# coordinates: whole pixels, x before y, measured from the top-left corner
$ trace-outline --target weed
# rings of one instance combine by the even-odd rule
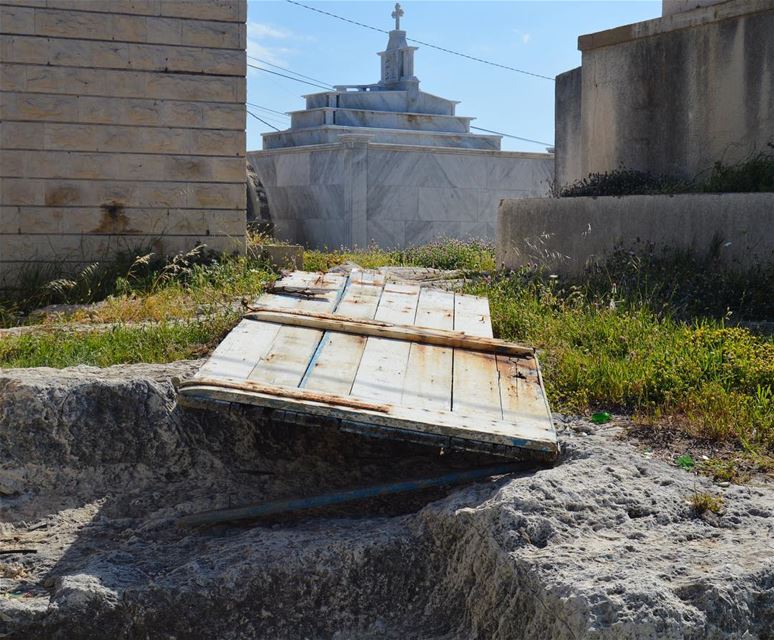
[[[304,261],[305,269],[313,271],[324,271],[345,262],[353,262],[364,268],[376,268],[389,265],[396,266],[407,266],[478,272],[493,271],[496,265],[493,245],[488,241],[474,239],[466,241],[443,238],[430,243],[401,250],[388,251],[377,247],[371,247],[365,250],[315,251],[305,251]]]
[[[684,455],[677,456],[675,460],[675,464],[680,468],[688,471],[692,470],[695,466],[695,462],[693,458],[688,454],[682,454]]]
[[[721,496],[717,496],[706,492],[696,492],[689,498],[689,503],[695,514],[701,515],[707,512],[710,512],[717,515],[720,515],[723,509],[723,500]]]

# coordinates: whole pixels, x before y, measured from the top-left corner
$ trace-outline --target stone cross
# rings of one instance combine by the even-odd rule
[[[390,16],[396,20],[395,30],[400,30],[400,18],[405,14],[399,3],[395,3],[395,9]]]

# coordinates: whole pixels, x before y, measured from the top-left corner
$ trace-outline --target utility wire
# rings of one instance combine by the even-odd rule
[[[296,72],[292,70],[275,64],[263,59],[258,58],[253,56],[247,55],[247,58],[278,69],[288,72],[305,79],[313,81],[320,84],[326,85],[332,87],[333,85],[324,81]]]
[[[319,88],[327,90],[331,90],[333,88],[331,86],[327,86],[314,83],[304,80],[283,74],[278,72],[263,68],[253,64],[247,63],[247,66],[254,69],[263,71],[267,73],[279,76]]]
[[[264,124],[270,127],[276,131],[280,131],[280,129],[274,126],[265,120],[248,110],[247,109],[247,113]]]
[[[249,106],[270,112],[276,114],[280,115],[287,118],[288,117],[287,113],[269,108],[264,106],[249,102],[245,103]]]
[[[539,78],[554,81],[554,78],[494,62],[466,54],[436,45],[411,38],[406,39],[410,41],[428,47],[461,57],[496,67]],[[342,21],[385,34],[389,34],[389,31],[371,26],[351,19],[304,4],[295,0],[285,0],[289,3]]]
[[[547,142],[530,139],[496,131],[485,129],[480,127],[476,127],[471,125],[470,128],[473,129],[499,135],[510,138],[517,139],[523,141],[534,143],[546,146],[553,146],[553,143],[549,143]]]

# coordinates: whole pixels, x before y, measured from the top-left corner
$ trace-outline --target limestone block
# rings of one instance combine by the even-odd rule
[[[151,208],[132,208],[106,206],[100,207],[44,207],[38,206],[0,207],[0,233],[45,234],[57,234],[66,233],[157,235],[167,234],[204,236],[209,235],[243,236],[245,232],[245,213],[239,210],[229,210],[217,211],[201,209]]]
[[[42,204],[42,193],[39,191],[37,181],[22,179],[24,178],[0,178],[0,205],[9,205]]]
[[[199,127],[206,126],[203,120],[207,103],[198,103],[175,101],[159,101],[158,103],[160,110],[157,124],[164,124],[169,126],[188,127]]]
[[[43,148],[44,142],[44,126],[37,123],[27,123],[0,121],[0,149],[9,149]]]
[[[187,206],[187,195],[188,185],[183,183],[153,182],[139,182],[137,187],[133,201],[137,205],[149,207],[183,207]]]
[[[20,210],[19,207],[11,206],[0,206],[0,234],[12,234],[19,233],[19,215]],[[0,248],[3,244],[3,238],[0,237]],[[0,250],[0,260],[2,260],[2,250]]]
[[[220,48],[241,49],[242,25],[235,23],[180,20],[182,27],[182,44],[193,46]]]
[[[100,76],[90,69],[64,68],[41,66],[24,67],[15,65],[17,69],[26,71],[26,90],[34,92],[44,92],[60,94],[98,94],[107,92],[107,75],[103,72]],[[116,77],[116,87],[123,87],[127,78],[121,77]]]
[[[50,10],[38,9],[35,13],[35,29],[24,33],[41,36],[75,38],[89,37],[105,39],[111,39],[111,18],[110,14],[91,13],[83,11]],[[120,40],[124,38],[114,38]]]
[[[12,65],[4,63],[0,63],[0,86],[5,91],[26,91],[26,67],[19,65]]]
[[[245,74],[246,69],[244,52],[239,50],[213,49],[205,49],[194,47],[152,45],[142,44],[128,44],[128,66],[135,69],[197,73],[240,76]],[[119,67],[125,65],[111,64],[101,64],[98,59],[96,66],[104,66]]]
[[[202,126],[210,128],[216,128],[244,130],[246,126],[246,112],[244,104],[236,104],[232,105],[224,104],[201,103],[202,117]],[[170,117],[175,118],[172,114]]]
[[[148,41],[148,21],[153,19],[140,16],[132,16],[120,14],[111,14],[108,30],[96,33],[86,34],[82,33],[79,37],[88,38],[93,38],[132,42],[144,42]]]
[[[139,100],[124,101],[125,116],[120,124],[145,125],[155,125],[163,123],[161,117],[162,107],[160,103],[155,101]],[[185,123],[176,123],[170,122],[169,125],[181,126]]]
[[[3,32],[11,34],[28,34],[35,33],[35,9],[31,7],[24,7],[0,5],[0,24]]]
[[[245,79],[241,77],[211,77],[203,78],[197,75],[159,74],[142,74],[148,78],[145,88],[147,98],[165,98],[182,100],[205,101],[243,102],[245,93]]]
[[[155,17],[146,19],[147,31],[147,43],[174,44],[184,44],[182,38],[183,21],[176,18]]]
[[[47,120],[76,121],[78,117],[78,99],[74,96],[61,96],[52,94],[5,93],[2,96],[2,113],[3,119],[12,120]]]
[[[244,51],[232,49],[205,49],[193,47],[170,46],[83,40],[68,38],[40,38],[29,36],[0,36],[0,49],[3,53],[3,60],[12,63],[93,68],[132,69],[151,71],[168,71],[243,76],[246,71]]]
[[[100,12],[156,16],[160,15],[160,10],[161,0],[111,0],[108,4],[103,0],[47,0],[40,5],[58,9],[87,11]]]
[[[0,155],[0,177],[29,177],[25,170],[25,157],[30,152],[24,151],[4,150]]]
[[[208,0],[208,2],[201,2],[197,0],[161,0],[161,15],[165,16],[185,18],[192,18],[202,20],[216,20],[236,22],[244,22],[246,18],[246,0]]]
[[[196,130],[189,131],[191,138],[191,144],[187,152],[200,155],[231,155],[245,157],[245,131]]]
[[[223,158],[184,156],[166,156],[161,159],[163,163],[163,171],[156,175],[163,175],[164,179],[171,180],[197,182],[201,181],[220,182],[235,182],[244,183],[246,179],[246,173],[245,162],[243,158]],[[133,162],[142,164],[147,156],[140,156]]]
[[[238,209],[244,210],[246,206],[246,188],[244,183],[238,184],[218,184],[214,183],[200,184],[187,184],[188,196],[186,205],[190,208]]]

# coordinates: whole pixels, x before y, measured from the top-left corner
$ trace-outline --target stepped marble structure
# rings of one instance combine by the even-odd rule
[[[501,136],[476,134],[470,132],[472,117],[456,115],[457,102],[422,91],[414,71],[414,52],[399,24],[403,11],[397,3],[392,15],[396,22],[385,51],[381,51],[381,80],[376,84],[335,86],[334,90],[305,95],[306,109],[290,113],[291,125],[287,130],[263,134],[263,150],[247,154],[266,192],[277,237],[317,248],[376,244],[384,248],[400,248],[442,237],[494,239],[497,206],[501,198],[546,195],[553,177],[553,155],[545,153],[501,152]]]

